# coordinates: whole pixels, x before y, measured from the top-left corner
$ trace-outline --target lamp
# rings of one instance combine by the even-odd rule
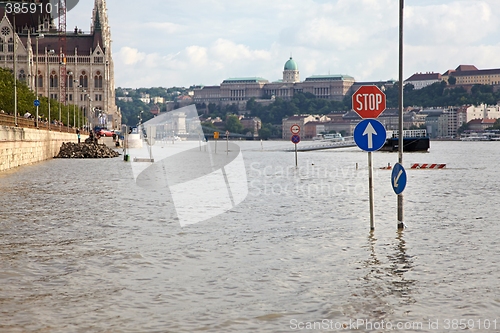
[[[47,52],[47,47],[45,50],[46,62],[47,66],[46,67],[47,89],[48,105],[48,129],[50,132],[51,120],[51,106],[50,99],[51,101],[50,88],[50,66],[49,55],[53,55],[56,52],[52,49],[48,51]]]
[[[72,77],[73,77],[73,72],[69,71],[67,73],[67,92],[65,98],[67,109],[67,131],[69,132],[70,121],[69,114],[69,82],[70,82],[69,78]]]
[[[77,80],[73,80],[73,94],[74,98],[73,103],[74,101],[73,107],[74,105],[73,110],[73,127],[76,127],[76,96],[77,98],[75,91],[76,91],[75,86],[74,84],[79,82]],[[78,128],[79,126],[79,121],[78,123]]]
[[[39,82],[38,78],[39,78],[38,72],[38,68],[39,48],[39,39],[41,38],[45,38],[43,34],[38,33],[36,37],[36,53],[35,74],[35,92],[37,101],[39,99],[38,90]],[[36,128],[39,128],[39,103],[36,103]]]

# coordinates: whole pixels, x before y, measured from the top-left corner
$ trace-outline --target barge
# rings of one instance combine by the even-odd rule
[[[416,130],[403,130],[403,152],[427,152],[430,147],[430,139],[425,129],[420,129]],[[399,135],[397,130],[392,131],[387,131],[387,138],[384,146],[379,150],[382,151],[395,152],[399,151]]]

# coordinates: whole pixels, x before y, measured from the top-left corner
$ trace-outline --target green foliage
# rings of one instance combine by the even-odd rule
[[[0,68],[0,109],[11,115],[14,115],[14,78],[10,70]],[[34,117],[36,114],[36,108],[34,104],[36,97],[35,93],[29,89],[26,83],[18,80],[17,83],[17,109],[18,113],[21,117],[27,112],[31,113]],[[73,111],[76,110],[75,114],[77,118],[80,117],[80,124],[84,124],[83,116],[78,107],[75,108],[73,104],[66,105],[62,105],[57,100],[50,100],[50,107],[51,111],[50,116],[51,120],[59,120],[59,107],[61,106],[61,119],[64,124],[68,125],[68,107],[69,109],[69,124],[73,125]],[[49,118],[49,99],[46,97],[40,97],[40,105],[38,109],[38,112],[42,119]]]
[[[151,114],[149,106],[137,98],[133,98],[133,102],[128,102],[116,100],[116,104],[120,109],[122,116],[122,123],[128,126],[137,126],[139,122],[141,114],[142,119],[142,123],[146,121],[153,118],[153,114]]]
[[[262,128],[258,130],[258,134],[260,138],[264,140],[268,140],[271,136],[271,131],[267,128]]]
[[[208,121],[205,121],[207,122],[201,122],[201,124],[203,131],[205,135],[209,134],[212,135],[214,131],[215,132],[219,130],[217,128],[212,122]]]
[[[319,98],[310,93],[296,93],[290,101],[277,98],[267,105],[259,103],[253,98],[247,101],[246,108],[252,117],[259,117],[262,121],[263,127],[259,132],[260,137],[278,137],[282,120],[293,115],[306,114],[314,114],[323,115],[333,113],[343,113],[352,109],[352,94],[346,95],[341,102]],[[413,85],[409,84],[404,87],[403,106],[441,107],[445,106],[478,105],[483,103],[492,105],[497,103],[500,99],[500,92],[493,92],[492,86],[484,85],[477,85],[473,87],[470,93],[461,87],[452,86],[455,78],[450,77],[450,86],[444,81],[436,83],[421,89],[416,90]],[[194,88],[175,87],[167,88],[158,87],[154,88],[126,89],[116,88],[116,96],[127,96],[132,98],[133,102],[116,101],[116,105],[120,107],[124,123],[130,126],[135,126],[138,122],[138,115],[142,111],[143,122],[153,117],[149,110],[149,106],[139,100],[141,93],[163,97],[167,100],[173,100],[178,96],[186,93]],[[207,104],[196,105],[198,109],[207,112],[207,116],[214,118],[218,117],[230,121],[225,127],[233,133],[240,133],[247,132],[234,118],[228,115],[237,114],[239,110],[236,104],[222,106],[212,103]],[[385,91],[388,108],[397,108],[399,104],[399,96],[398,81],[392,87],[388,87]],[[211,123],[204,123],[208,129]],[[270,96],[265,96],[270,100]]]
[[[281,138],[281,127],[275,126],[271,125],[273,124],[266,123],[264,124],[263,124],[261,129],[259,129],[258,133],[260,138],[264,140],[266,140],[273,137],[276,138]]]
[[[244,128],[239,119],[238,116],[234,115],[228,115],[226,119],[226,130],[227,130],[232,133],[243,133]]]
[[[493,93],[493,87],[489,85],[474,85],[469,93],[462,87],[456,87],[448,86],[445,81],[441,81],[417,90],[409,89],[404,90],[403,100],[404,106],[440,107],[447,106],[476,105],[484,104],[495,105],[500,99],[500,92]],[[398,83],[396,83],[392,86],[385,90],[388,108],[397,108],[399,98]]]

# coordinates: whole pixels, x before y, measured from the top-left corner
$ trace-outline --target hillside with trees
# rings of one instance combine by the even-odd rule
[[[352,95],[348,95],[341,101],[336,101],[318,98],[310,93],[296,93],[291,100],[276,99],[266,106],[253,99],[247,100],[246,109],[251,117],[261,118],[263,126],[259,134],[263,137],[269,137],[280,136],[280,130],[282,119],[293,115],[304,114],[311,114],[324,115],[334,113],[344,113],[352,109]],[[404,106],[427,107],[439,107],[486,104],[495,105],[500,99],[500,92],[495,92],[491,85],[474,85],[469,93],[464,88],[455,86],[442,81],[417,90],[410,83],[404,87]],[[164,88],[160,87],[132,89],[116,88],[117,104],[121,110],[124,123],[130,126],[135,126],[139,121],[140,114],[143,122],[153,117],[149,105],[144,103],[140,100],[141,94],[162,97],[167,101],[174,101],[176,97],[186,94],[194,89],[194,86],[188,88],[180,87]],[[212,103],[208,104],[203,103],[196,106],[200,110],[207,110],[204,117],[215,119],[219,118],[224,121],[229,120],[226,128],[232,132],[245,134],[247,130],[232,118],[228,118],[229,115],[238,114],[239,109],[235,104],[222,107]],[[388,108],[397,108],[399,91],[397,82],[394,85],[385,89]],[[127,102],[118,100],[118,97],[126,97],[130,97],[132,101]],[[216,127],[208,121],[203,124],[208,129]],[[161,111],[166,110],[163,105]]]

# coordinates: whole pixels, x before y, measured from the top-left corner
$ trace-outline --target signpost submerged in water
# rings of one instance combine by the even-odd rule
[[[355,129],[353,134],[356,144],[363,150],[368,152],[369,186],[370,223],[370,229],[374,231],[374,199],[373,176],[373,161],[372,152],[380,149],[384,145],[387,136],[385,128],[380,122],[372,118],[376,118],[386,109],[386,95],[376,86],[362,86],[352,95],[352,106],[354,111],[362,118],[371,118],[365,119],[358,124]]]
[[[291,126],[290,130],[292,134],[291,141],[295,146],[295,161],[296,167],[298,166],[297,149],[297,145],[300,141],[300,135],[299,137],[300,130],[300,126],[297,124],[295,124]]]

